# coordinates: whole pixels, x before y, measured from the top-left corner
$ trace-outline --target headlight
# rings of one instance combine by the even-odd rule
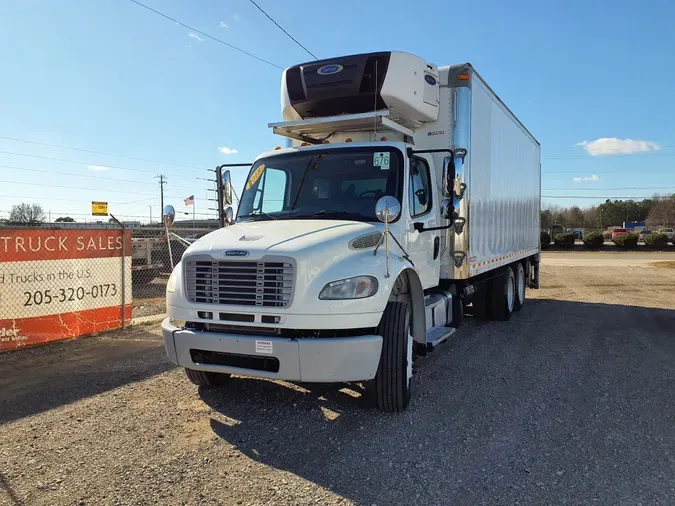
[[[179,269],[180,263],[179,265],[175,267],[170,276],[167,282],[166,292],[169,293],[174,293],[176,288],[177,273]]]
[[[319,299],[326,300],[357,299],[369,297],[375,294],[378,288],[378,282],[376,278],[369,276],[357,276],[355,277],[339,280],[326,284],[319,294]]]

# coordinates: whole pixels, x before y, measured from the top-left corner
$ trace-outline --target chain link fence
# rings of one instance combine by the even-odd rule
[[[124,326],[134,318],[165,314],[165,286],[172,269],[192,242],[211,232],[215,228],[172,227],[169,242],[162,227],[144,227],[124,228],[108,225],[60,224],[17,227],[0,227],[0,351],[69,338]]]
[[[134,317],[144,317],[165,312],[165,291],[168,278],[172,270],[172,266],[177,264],[185,251],[191,243],[214,230],[214,228],[179,228],[175,227],[170,229],[170,242],[167,242],[164,228],[141,227],[131,229],[132,237],[132,263],[131,272],[133,292]]]

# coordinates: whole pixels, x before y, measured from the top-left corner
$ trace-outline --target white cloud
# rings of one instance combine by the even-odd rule
[[[224,154],[227,155],[235,154],[238,153],[238,150],[230,148],[225,146],[226,147],[219,147],[219,151]]]
[[[228,26],[225,22],[221,21],[219,26],[221,27],[219,28],[229,28],[229,24]]]
[[[88,170],[97,172],[104,171],[108,171],[110,168],[106,166],[98,165],[90,165],[86,168],[88,168]]]
[[[199,41],[199,42],[203,42],[204,39],[203,39],[198,35],[196,33],[190,32],[188,36],[191,38],[193,38]]]
[[[576,144],[582,147],[592,156],[613,155],[620,155],[654,151],[659,150],[660,146],[653,142],[647,141],[629,139],[609,138],[600,138],[593,141],[583,141]]]
[[[240,21],[241,19],[239,15],[235,13],[233,16],[233,19],[236,21]]]
[[[577,183],[585,181],[600,181],[600,178],[595,174],[591,176],[581,177],[572,177],[573,181]]]

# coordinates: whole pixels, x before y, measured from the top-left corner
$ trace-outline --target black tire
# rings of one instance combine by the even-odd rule
[[[410,330],[410,308],[408,302],[398,302],[390,301],[387,305],[378,328],[378,334],[384,338],[377,372],[372,384],[378,409],[385,412],[399,413],[404,411],[408,405],[411,397],[411,387],[408,375],[408,337]]]
[[[473,294],[472,299],[471,314],[475,317],[480,319],[487,320],[492,318],[491,305],[491,300],[490,296],[492,288],[492,280],[486,280],[476,286],[476,292]]]
[[[528,282],[523,263],[519,263],[514,267],[515,281],[515,288],[514,311],[520,311],[523,306],[525,302],[526,292]]]
[[[203,387],[216,387],[221,385],[231,376],[228,374],[196,370],[185,368],[185,371],[188,378],[193,384]]]
[[[459,296],[453,296],[452,301],[452,320],[450,324],[451,327],[458,329],[463,325],[464,321],[464,303]]]
[[[515,291],[515,275],[511,267],[507,267],[499,270],[497,276],[492,279],[491,301],[492,313],[492,319],[500,321],[508,321],[513,311],[516,296]]]

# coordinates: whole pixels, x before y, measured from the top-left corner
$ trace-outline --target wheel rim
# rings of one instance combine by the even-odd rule
[[[511,276],[508,276],[507,287],[507,299],[508,309],[510,313],[513,309],[514,303],[514,283],[513,276],[509,275]]]
[[[523,303],[525,294],[525,279],[524,272],[521,265],[520,267],[519,265],[518,274],[518,299],[521,304]]]

